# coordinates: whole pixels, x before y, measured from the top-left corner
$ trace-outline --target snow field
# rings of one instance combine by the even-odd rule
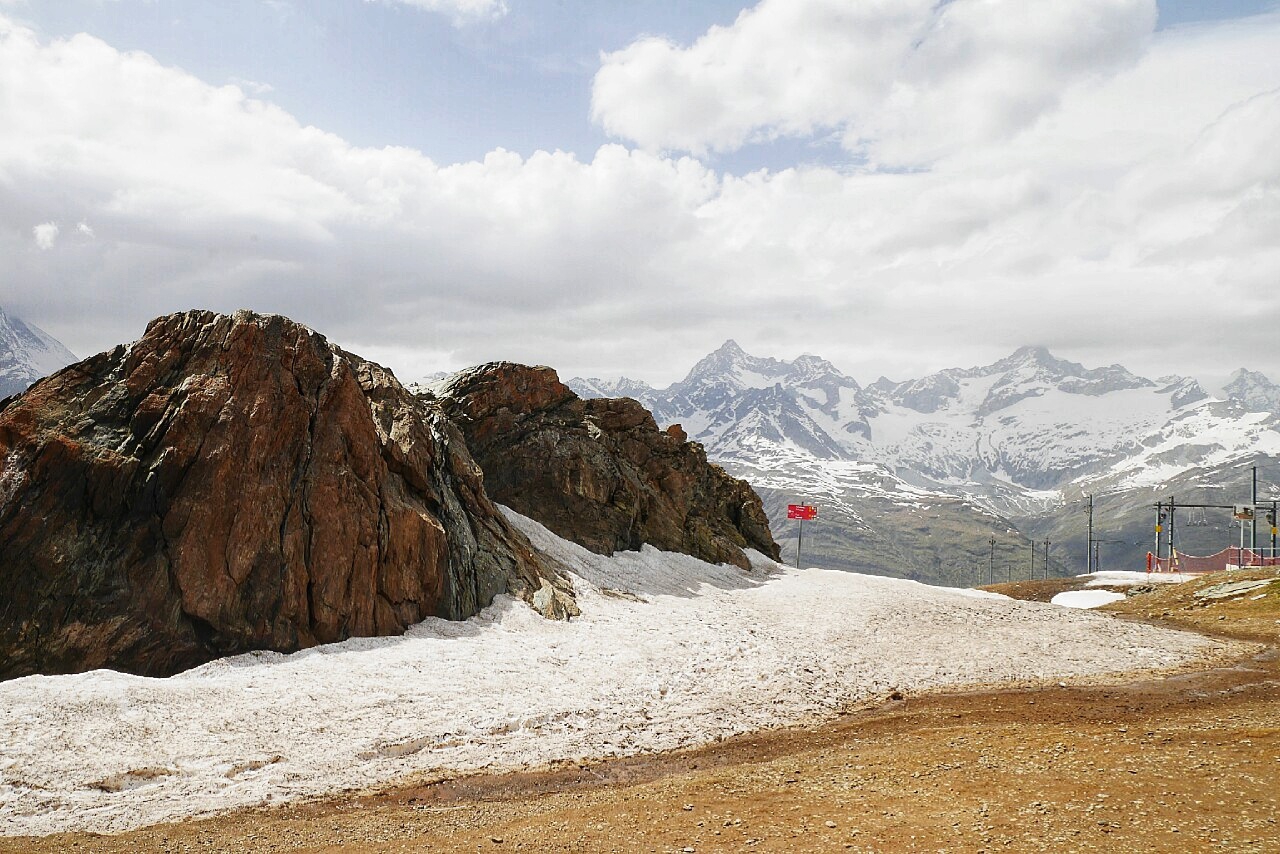
[[[1090,609],[1126,599],[1125,594],[1104,590],[1077,590],[1059,593],[1052,597],[1051,604],[1069,608],[1084,609]]]
[[[1077,577],[1090,578],[1085,587],[1118,586],[1135,586],[1179,583],[1197,578],[1195,574],[1169,572],[1113,571],[1101,571]]]
[[[650,549],[603,558],[555,537],[534,522],[510,515],[538,546],[574,573],[583,615],[569,623],[545,621],[512,597],[503,597],[468,622],[428,620],[396,638],[358,639],[289,655],[264,653],[219,660],[168,679],[151,679],[104,671],[62,677],[30,677],[0,684],[0,834],[44,834],[66,830],[114,831],[238,807],[389,783],[412,774],[455,774],[687,747],[749,730],[803,722],[893,690],[912,692],[966,684],[1064,678],[1179,665],[1217,648],[1207,639],[1043,604],[974,596],[895,579],[779,566],[757,554],[751,572]]]

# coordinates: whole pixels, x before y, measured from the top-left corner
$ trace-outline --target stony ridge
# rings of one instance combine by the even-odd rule
[[[749,566],[743,548],[754,548],[775,559],[779,556],[759,498],[748,485],[707,462],[705,451],[675,424],[660,432],[653,416],[639,402],[627,398],[583,400],[559,380],[552,368],[493,363],[463,371],[439,387],[439,404],[459,426],[484,473],[486,489],[495,499],[546,525],[552,531],[599,553],[638,549],[644,544],[689,554],[713,562]]]

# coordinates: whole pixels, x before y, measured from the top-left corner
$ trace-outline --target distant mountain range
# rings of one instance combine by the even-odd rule
[[[1259,500],[1280,500],[1280,387],[1258,371],[1238,370],[1219,394],[1210,394],[1194,379],[1177,376],[1148,380],[1117,364],[1094,369],[1056,358],[1044,347],[1025,347],[988,366],[946,369],[919,379],[895,382],[883,377],[864,386],[819,356],[804,355],[792,361],[755,357],[730,340],[695,365],[685,379],[661,390],[632,379],[570,379],[566,383],[583,397],[630,397],[645,403],[661,426],[677,423],[730,473],[748,480],[761,495],[785,557],[795,561],[796,523],[785,518],[787,503],[806,502],[819,505],[819,519],[806,527],[804,562],[952,584],[1037,574],[1079,572],[1086,567],[1085,495],[1093,496],[1096,547],[1103,568],[1141,569],[1154,541],[1154,504],[1175,495],[1179,503],[1228,505],[1250,501],[1250,466],[1259,465]],[[0,310],[0,398],[23,391],[34,381],[77,360],[67,348],[35,326]],[[1239,541],[1240,530],[1222,510],[1184,510],[1176,520],[1177,544],[1184,552],[1207,554]],[[1259,544],[1270,546],[1269,529],[1262,528]]]
[[[76,361],[77,357],[58,341],[37,327],[5,312],[0,307],[0,399],[23,391],[35,381]]]
[[[951,583],[1045,571],[1044,539],[1052,571],[1084,571],[1087,551],[1083,495],[1096,495],[1095,534],[1105,567],[1141,568],[1146,550],[1154,546],[1154,502],[1174,492],[1190,503],[1230,504],[1250,500],[1242,466],[1280,461],[1280,387],[1261,374],[1241,369],[1218,398],[1193,379],[1174,375],[1150,381],[1119,365],[1091,368],[1056,358],[1044,347],[1025,347],[988,366],[948,369],[919,379],[897,382],[882,378],[864,386],[815,355],[788,361],[752,356],[730,340],[696,364],[685,379],[661,390],[633,380],[570,379],[567,384],[582,396],[629,396],[649,405],[660,424],[678,423],[729,471],[752,482],[765,499],[779,541],[795,540],[795,523],[785,520],[785,504],[803,500],[818,502],[822,521],[805,532],[805,561]],[[1181,532],[1178,545],[1188,551],[1216,551],[1228,543],[1229,514],[1200,511]],[[1264,483],[1264,499],[1279,492]]]

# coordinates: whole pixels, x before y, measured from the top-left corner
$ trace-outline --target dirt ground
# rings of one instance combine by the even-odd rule
[[[1122,684],[1048,687],[882,698],[820,726],[759,733],[693,751],[555,768],[531,773],[467,777],[318,802],[247,811],[112,836],[64,835],[35,839],[0,838],[0,852],[267,851],[359,852],[378,851],[752,852],[901,851],[1280,851],[1280,582],[1237,599],[1205,603],[1193,594],[1215,583],[1273,574],[1219,574],[1214,578],[1153,589],[1106,608],[1124,618],[1147,620],[1259,644],[1233,663],[1160,678],[1134,678]],[[1045,598],[1071,582],[1052,579],[1018,592],[1025,598]]]

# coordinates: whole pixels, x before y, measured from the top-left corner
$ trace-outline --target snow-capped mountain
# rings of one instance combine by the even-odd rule
[[[604,380],[594,379],[590,380],[578,379],[580,390],[579,395],[584,398],[604,398],[627,397],[638,399],[645,394],[652,393],[653,389],[648,385],[640,381],[632,380],[624,376],[617,380]]]
[[[1247,410],[1253,412],[1261,412],[1280,413],[1280,387],[1260,373],[1241,368],[1235,372],[1224,389],[1224,394],[1231,400],[1236,401]]]
[[[0,399],[23,391],[35,381],[77,361],[77,357],[58,341],[37,327],[5,312],[0,307]]]
[[[1055,357],[1043,347],[1025,347],[988,366],[947,369],[919,379],[896,382],[883,377],[864,387],[818,356],[805,355],[791,361],[754,357],[731,340],[696,364],[685,379],[663,390],[632,381],[569,380],[568,385],[584,396],[627,394],[649,405],[660,424],[678,423],[722,465],[753,483],[764,495],[821,496],[833,515],[843,519],[843,540],[870,515],[900,529],[889,535],[917,550],[934,534],[928,525],[908,536],[900,528],[946,511],[952,538],[932,554],[943,561],[953,559],[957,541],[966,541],[968,552],[958,559],[972,564],[1000,531],[1017,527],[1024,535],[1060,537],[1059,550],[1076,547],[1084,564],[1083,521],[1059,524],[1054,517],[1085,493],[1139,494],[1123,542],[1135,556],[1145,544],[1146,509],[1156,490],[1202,471],[1224,472],[1244,460],[1280,457],[1280,389],[1260,374],[1239,371],[1221,399],[1209,396],[1195,379],[1173,376],[1150,381],[1116,365],[1092,369]],[[785,500],[773,501],[775,527],[786,535]],[[917,507],[915,522],[889,512],[890,508]],[[917,578],[931,574],[916,561]],[[871,554],[850,563],[865,568]],[[866,525],[868,538],[885,536]]]
[[[1239,374],[1227,401],[1210,398],[1195,380],[1168,376],[1157,382],[1134,375],[1120,365],[1091,369],[1056,358],[1042,347],[1025,347],[990,365],[966,369],[948,369],[920,379],[896,382],[883,377],[864,388],[823,359],[806,354],[791,362],[753,357],[731,340],[698,363],[685,379],[662,391],[628,380],[624,392],[650,406],[660,423],[678,423],[716,459],[758,461],[768,445],[804,452],[819,458],[879,463],[908,480],[948,488],[1001,483],[1022,489],[1049,490],[1086,478],[1107,475],[1129,460],[1147,463],[1169,451],[1170,444],[1200,446],[1202,457],[1280,452],[1275,431],[1277,406],[1266,407],[1267,394],[1280,394],[1261,374]],[[585,397],[624,393],[621,384],[573,379],[568,384]],[[1253,415],[1241,416],[1241,405]]]

